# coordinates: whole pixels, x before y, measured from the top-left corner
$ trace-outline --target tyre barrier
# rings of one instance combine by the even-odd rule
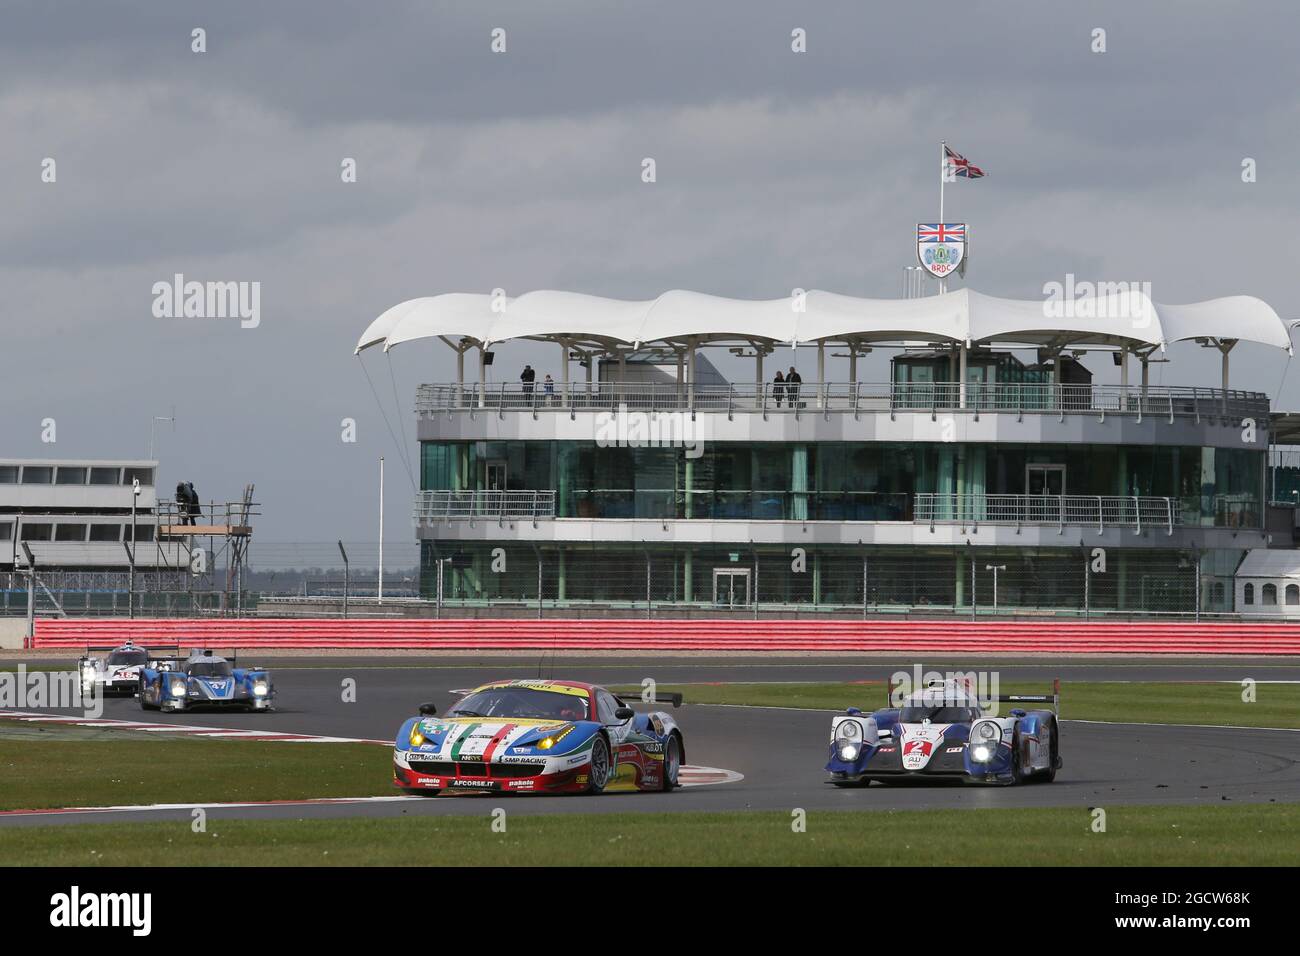
[[[1281,622],[1190,623],[909,620],[885,621],[545,619],[541,620],[498,619],[62,619],[38,619],[30,646],[43,650],[123,643],[180,645],[188,647],[319,649],[534,650],[698,651],[891,653],[1272,655],[1300,655],[1300,625]]]

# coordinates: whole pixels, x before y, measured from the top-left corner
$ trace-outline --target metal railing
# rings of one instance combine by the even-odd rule
[[[1183,525],[1179,498],[1150,496],[1020,495],[1008,494],[968,495],[925,493],[915,495],[914,518],[915,523],[942,524],[1053,525],[1092,526],[1100,533],[1111,527],[1132,528],[1139,532],[1144,528],[1159,528],[1172,535],[1174,527]]]
[[[1119,414],[1200,420],[1201,416],[1268,419],[1269,402],[1265,393],[1184,386],[1151,386],[1020,384],[968,384],[964,390],[957,383],[888,383],[840,382],[698,384],[692,389],[676,382],[557,382],[548,384],[497,383],[480,390],[476,384],[424,384],[417,389],[416,412],[421,413],[490,410],[534,413],[616,410],[661,411],[746,412],[796,414],[809,411],[828,412],[945,411],[1053,414]]]
[[[439,520],[466,520],[480,518],[552,518],[555,514],[555,492],[551,490],[517,491],[422,491],[417,493],[413,515],[415,522]]]

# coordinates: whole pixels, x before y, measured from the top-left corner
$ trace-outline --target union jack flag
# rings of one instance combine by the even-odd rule
[[[922,223],[917,226],[917,242],[946,243],[965,242],[965,223]]]
[[[982,169],[974,165],[960,154],[945,145],[945,159],[946,167],[951,176],[971,179],[982,178],[985,174]]]

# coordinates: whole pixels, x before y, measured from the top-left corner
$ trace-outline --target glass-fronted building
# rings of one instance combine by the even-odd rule
[[[1240,337],[1286,348],[1286,327],[1263,302],[1224,300],[1218,320],[1236,336],[1207,336],[1207,315],[1151,306],[1153,322],[1024,320],[1024,307],[963,293],[845,309],[842,295],[780,328],[779,303],[728,303],[720,314],[710,296],[678,301],[668,315],[626,315],[632,304],[538,292],[514,300],[492,334],[468,334],[464,303],[407,314],[368,330],[358,347],[437,335],[457,350],[459,381],[420,387],[417,397],[420,486],[415,508],[423,596],[444,605],[471,607],[508,604],[570,610],[639,609],[654,613],[805,611],[847,614],[919,610],[967,612],[1018,609],[1067,613],[1232,611],[1234,574],[1247,550],[1267,547],[1269,403],[1264,394],[1227,388],[1228,352]],[[465,380],[464,357],[477,351],[482,371],[493,343],[514,338],[546,339],[560,347],[559,376],[493,385]],[[1156,348],[1191,337],[1224,354],[1222,387],[1151,386],[1145,370]],[[792,342],[817,354],[817,372],[795,383],[767,379],[763,359]],[[724,347],[755,362],[753,381],[732,382],[700,371],[708,347]],[[888,382],[859,382],[857,362],[868,350],[891,349]],[[1090,369],[1119,364],[1119,385],[1094,384]],[[749,310],[748,331],[738,329],[737,307]]]

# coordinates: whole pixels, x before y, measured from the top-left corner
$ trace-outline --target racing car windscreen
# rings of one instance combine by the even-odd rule
[[[523,718],[577,721],[589,719],[587,695],[523,687],[498,687],[479,690],[462,699],[447,712],[447,717]]]
[[[144,649],[132,650],[120,650],[114,651],[107,656],[106,662],[107,666],[133,666],[146,664],[149,656]]]
[[[219,660],[204,660],[191,663],[189,671],[191,676],[210,678],[224,678],[233,676],[233,669],[229,661]]]
[[[951,724],[972,722],[980,716],[978,709],[969,707],[953,706],[906,706],[900,709],[899,723],[919,724],[927,720],[935,724]]]

